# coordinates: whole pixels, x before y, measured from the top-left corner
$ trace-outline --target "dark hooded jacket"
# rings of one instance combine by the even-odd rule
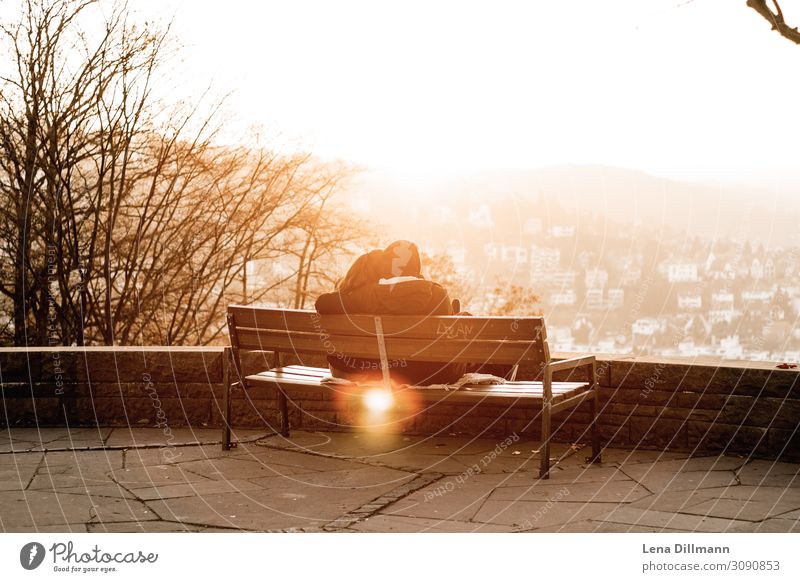
[[[359,281],[361,285],[353,286],[340,285],[336,292],[321,295],[316,302],[316,309],[321,314],[422,315],[452,315],[452,305],[447,291],[439,284],[422,278],[419,272],[419,253],[415,244],[399,241],[389,246],[380,256],[374,251],[358,258],[343,281]],[[401,384],[423,385],[454,382],[464,373],[464,366],[459,364],[403,361],[393,361],[390,371],[391,378]],[[352,378],[380,377],[379,363],[372,360],[328,356],[328,361],[335,376]],[[369,273],[364,276],[363,271],[376,271],[386,276],[377,280],[369,280]],[[396,250],[400,244],[405,245],[399,254],[402,261],[398,261]]]
[[[451,301],[447,292],[441,285],[421,278],[399,278],[381,279],[385,282],[365,284],[346,293],[339,291],[321,295],[317,300],[315,305],[319,314],[363,314],[386,315],[452,315]]]

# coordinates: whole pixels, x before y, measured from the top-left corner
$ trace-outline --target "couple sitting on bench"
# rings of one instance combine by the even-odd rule
[[[421,262],[419,250],[413,242],[402,240],[391,243],[385,250],[375,250],[358,257],[334,292],[321,295],[314,304],[319,314],[421,315],[426,316],[455,315],[453,305],[447,291],[440,284],[424,279],[421,273]],[[399,384],[420,385],[455,383],[467,370],[466,364],[437,362],[392,361],[390,365],[390,377]],[[328,362],[333,376],[358,381],[380,378],[380,363],[373,360],[328,356]]]
[[[474,317],[463,327],[457,316],[445,288],[421,276],[419,251],[413,243],[399,240],[383,250],[373,251],[358,258],[334,293],[323,294],[316,302],[317,313],[246,305],[229,305],[227,317],[231,343],[223,358],[224,407],[223,448],[231,449],[232,388],[265,385],[276,388],[281,435],[290,435],[289,406],[292,391],[328,390],[327,374],[364,384],[377,380],[397,385],[426,386],[412,393],[424,403],[445,400],[476,406],[485,402],[501,403],[505,408],[525,401],[540,407],[541,426],[540,477],[547,478],[550,468],[551,415],[587,403],[589,407],[593,463],[601,460],[598,424],[599,394],[595,356],[588,355],[555,361],[550,358],[543,317]],[[326,354],[330,369],[283,365],[283,354]],[[271,353],[269,368],[255,374],[243,375],[241,352]],[[518,365],[542,379],[513,381]],[[474,379],[466,371],[510,377],[511,383],[495,377]],[[569,381],[554,381],[554,374],[570,374]],[[303,407],[296,407],[302,421]],[[584,378],[572,377],[573,372]]]

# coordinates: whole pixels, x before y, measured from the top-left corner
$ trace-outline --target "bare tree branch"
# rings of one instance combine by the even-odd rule
[[[800,44],[800,32],[797,27],[793,28],[786,23],[781,9],[777,0],[771,0],[774,7],[774,11],[769,7],[766,0],[747,0],[746,4],[753,9],[771,24],[773,30],[776,30],[780,35],[796,44]]]

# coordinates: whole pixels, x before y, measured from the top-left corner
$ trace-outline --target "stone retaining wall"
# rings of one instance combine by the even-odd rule
[[[601,387],[602,435],[606,445],[713,453],[722,452],[765,457],[800,458],[800,371],[777,369],[773,364],[692,362],[603,356],[598,358]],[[0,380],[3,398],[0,424],[14,426],[47,425],[162,426],[220,427],[222,402],[222,348],[66,348],[0,349]],[[506,435],[516,433],[538,434],[539,412],[522,404],[509,405],[483,404],[476,406],[451,404],[444,401],[425,408],[404,407],[385,429],[427,434]],[[296,393],[290,413],[293,426],[322,430],[338,430],[360,424],[363,413],[360,403],[313,390]],[[277,425],[275,390],[261,386],[246,393],[234,392],[233,425],[271,430]],[[586,442],[587,412],[581,408],[555,416],[556,441]],[[263,355],[255,354],[244,365],[254,371],[267,367]],[[311,358],[305,364],[320,365]]]

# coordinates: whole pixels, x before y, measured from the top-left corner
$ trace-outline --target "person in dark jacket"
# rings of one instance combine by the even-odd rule
[[[358,257],[334,292],[321,295],[314,306],[320,314],[423,315],[453,315],[452,303],[446,290],[440,284],[422,278],[420,254],[417,246],[411,242],[402,240],[394,242],[382,251],[373,251]],[[428,384],[453,383],[464,373],[464,365],[446,363],[400,361],[392,360],[390,370],[390,377],[399,384],[423,385]],[[328,360],[333,376],[361,380],[380,378],[380,363],[372,360],[328,356]]]

